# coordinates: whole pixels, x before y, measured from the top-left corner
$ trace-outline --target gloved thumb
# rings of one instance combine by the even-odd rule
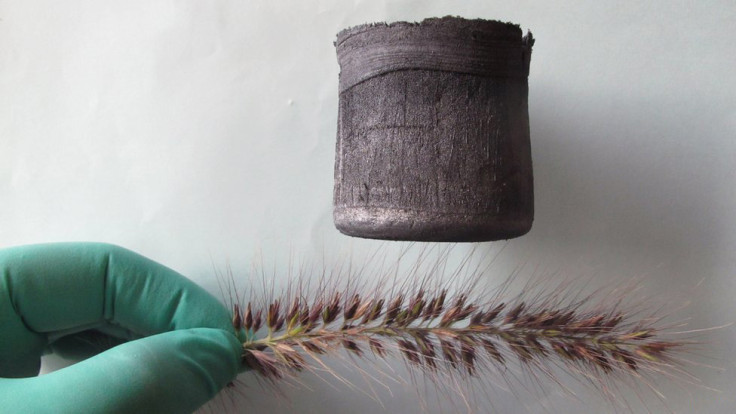
[[[16,379],[0,379],[0,407],[9,412],[71,413],[88,412],[121,413],[190,413],[211,399],[239,373],[241,345],[233,333],[211,328],[195,328],[167,332],[123,344],[67,368],[39,377]]]

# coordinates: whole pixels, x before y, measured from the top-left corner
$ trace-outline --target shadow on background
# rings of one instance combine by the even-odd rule
[[[629,99],[622,95],[574,94],[543,85],[534,92],[530,109],[535,180],[536,218],[530,238],[534,243],[554,245],[558,249],[612,256],[621,261],[645,259],[651,263],[677,267],[680,271],[661,276],[656,282],[667,283],[690,280],[713,274],[712,265],[718,261],[719,247],[728,237],[727,215],[721,214],[726,201],[721,185],[728,160],[720,153],[719,142],[724,139],[714,132],[714,121],[695,109],[708,106],[700,102],[669,102],[657,97],[640,96]]]
[[[508,242],[504,267],[530,262],[534,277],[563,279],[568,276],[590,279],[593,285],[615,287],[632,278],[641,278],[641,288],[635,301],[649,298],[654,305],[667,305],[665,310],[677,310],[671,319],[679,321],[687,319],[687,329],[707,328],[735,321],[736,309],[732,299],[736,261],[734,257],[733,189],[724,183],[733,182],[735,151],[725,133],[727,114],[718,111],[708,97],[695,95],[686,101],[665,96],[648,95],[646,91],[630,96],[599,91],[570,91],[551,85],[533,85],[530,99],[530,121],[535,184],[535,221],[530,234]],[[733,327],[698,334],[700,355],[686,355],[697,362],[726,368],[726,373],[711,368],[689,367],[704,384],[723,391],[733,389],[734,366],[730,357],[734,350]],[[661,386],[673,407],[723,407],[730,407],[733,397],[661,378]],[[520,285],[531,279],[521,276]],[[550,405],[560,409],[559,402]]]

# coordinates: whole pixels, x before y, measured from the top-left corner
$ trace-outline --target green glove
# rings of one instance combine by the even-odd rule
[[[216,395],[218,391],[235,378],[242,366],[240,356],[242,349],[233,329],[229,312],[215,298],[195,284],[172,270],[132,252],[112,245],[93,243],[64,243],[24,246],[0,250],[0,396],[0,411],[11,413],[187,413],[193,411]],[[46,375],[38,376],[41,354],[51,351],[67,356],[86,356],[106,348],[110,349],[69,367]]]

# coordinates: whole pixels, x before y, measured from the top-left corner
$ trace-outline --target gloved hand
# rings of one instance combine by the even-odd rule
[[[242,349],[232,326],[230,314],[214,297],[192,282],[170,269],[123,248],[100,243],[64,243],[24,246],[0,250],[0,378],[0,411],[10,413],[185,413],[193,411],[213,397],[238,374],[242,367],[240,357]],[[53,351],[65,356],[88,356],[118,343],[122,344],[63,369],[39,377],[40,358],[44,352]]]

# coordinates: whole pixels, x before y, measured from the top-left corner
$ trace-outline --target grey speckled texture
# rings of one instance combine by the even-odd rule
[[[528,89],[527,83],[532,37],[523,38],[518,26],[505,23],[454,18],[429,19],[419,24],[402,23],[359,26],[340,33],[336,43],[341,70],[341,82],[335,174],[334,222],[341,232],[353,236],[397,240],[440,241],[472,241],[505,239],[520,236],[529,231],[533,218],[533,189],[527,101]]]

